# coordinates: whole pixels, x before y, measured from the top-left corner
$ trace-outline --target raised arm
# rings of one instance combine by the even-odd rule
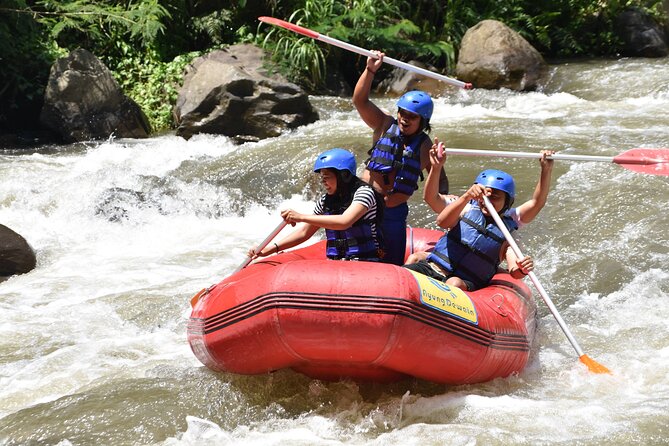
[[[386,114],[380,109],[370,100],[369,95],[374,77],[375,73],[382,66],[384,53],[374,51],[380,57],[377,59],[368,57],[365,69],[356,84],[352,97],[352,101],[361,118],[374,131],[376,140],[380,136],[382,131],[388,127],[392,117]]]
[[[447,156],[443,149],[443,143],[439,141],[435,136],[434,143],[429,151],[429,172],[424,187],[423,194],[423,198],[428,205],[432,208],[435,213],[439,214],[446,206],[444,198],[439,192],[442,172]],[[438,154],[441,148],[442,154],[441,158]]]
[[[531,199],[517,207],[518,214],[522,223],[528,223],[532,221],[546,204],[547,199],[550,188],[551,179],[554,161],[546,157],[555,153],[550,150],[544,150],[540,152],[542,156],[539,161],[541,166],[541,172],[539,180],[536,186]]]

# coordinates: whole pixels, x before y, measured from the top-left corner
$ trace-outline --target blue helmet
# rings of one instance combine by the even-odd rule
[[[434,106],[430,95],[420,90],[414,90],[408,92],[401,96],[397,103],[397,107],[416,114],[420,116],[429,122],[432,115]]]
[[[354,155],[347,150],[339,148],[334,148],[320,154],[317,158],[314,165],[314,172],[318,172],[322,169],[327,168],[339,170],[346,170],[355,176],[356,172],[357,163]]]
[[[508,194],[511,204],[515,198],[515,183],[512,176],[500,170],[489,169],[481,172],[476,178],[475,182],[484,186],[500,190]]]

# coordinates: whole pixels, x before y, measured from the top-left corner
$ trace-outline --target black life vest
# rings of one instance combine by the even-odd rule
[[[363,187],[370,187],[374,193],[376,204],[376,219],[365,219],[364,215],[349,228],[345,230],[336,230],[326,229],[326,256],[331,259],[357,259],[371,261],[379,260],[381,256],[383,245],[380,226],[383,216],[384,201],[382,196],[367,184],[356,177],[347,197],[343,199],[337,195],[326,195],[323,205],[323,214],[328,215],[341,215],[349,207],[358,188]]]

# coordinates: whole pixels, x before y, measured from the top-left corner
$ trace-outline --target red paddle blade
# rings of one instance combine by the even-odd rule
[[[669,148],[635,148],[618,155],[613,158],[613,162],[618,164],[627,169],[632,171],[654,175],[658,175],[669,176]]]
[[[262,22],[274,25],[279,26],[305,36],[315,39],[319,38],[320,34],[311,30],[280,19],[264,16],[257,18]]]

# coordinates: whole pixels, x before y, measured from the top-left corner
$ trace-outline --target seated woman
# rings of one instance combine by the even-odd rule
[[[326,255],[329,259],[346,260],[380,261],[383,256],[383,246],[380,230],[380,222],[383,216],[383,198],[370,186],[356,176],[356,160],[352,153],[343,149],[335,148],[318,155],[314,165],[314,172],[319,174],[325,191],[316,204],[314,214],[301,214],[292,209],[282,210],[281,215],[284,220],[294,226],[299,223],[295,230],[280,241],[270,244],[258,253],[251,249],[248,255],[253,258],[266,256],[298,245],[312,237],[319,228],[325,228],[327,241]]]
[[[438,213],[437,224],[448,231],[439,240],[431,253],[415,254],[404,266],[409,269],[424,274],[465,290],[472,291],[486,286],[497,271],[501,261],[506,260],[509,272],[515,278],[520,279],[533,269],[533,261],[529,256],[522,259],[517,258],[489,214],[487,208],[481,203],[483,195],[488,196],[494,208],[501,216],[507,228],[511,232],[532,221],[544,206],[549,192],[553,161],[547,158],[553,151],[543,151],[540,161],[541,174],[531,199],[517,207],[512,207],[515,197],[515,183],[512,177],[506,173],[498,170],[485,170],[478,175],[473,185],[461,196],[454,200],[439,199],[432,190],[433,199],[427,203]],[[431,152],[432,163],[443,163],[443,159],[438,158],[438,142]]]

